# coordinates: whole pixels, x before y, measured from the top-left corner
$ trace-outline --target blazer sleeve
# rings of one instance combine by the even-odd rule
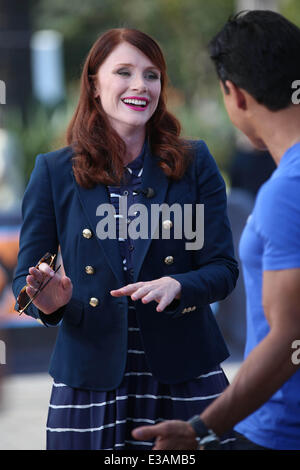
[[[34,266],[38,261],[46,252],[57,253],[58,249],[58,241],[54,208],[53,202],[51,182],[47,165],[46,158],[44,155],[37,155],[36,162],[23,198],[22,207],[22,215],[23,221],[20,234],[20,244],[18,258],[18,262],[12,286],[13,291],[16,298],[22,288],[26,283],[29,267]],[[31,304],[24,313],[42,321],[46,326],[49,324],[56,324],[61,320],[62,312],[58,311],[50,315],[45,315],[32,304]]]
[[[175,317],[180,316],[185,305],[193,305],[200,307],[219,301],[227,297],[235,287],[239,275],[238,264],[234,257],[234,252],[231,228],[227,214],[227,200],[225,183],[212,156],[203,140],[197,143],[196,168],[196,181],[199,203],[204,204],[204,246],[193,253],[195,269],[185,273],[170,275],[179,281],[182,287],[182,294],[180,303],[174,311],[170,312]]]

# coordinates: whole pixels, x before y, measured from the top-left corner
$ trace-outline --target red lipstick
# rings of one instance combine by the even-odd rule
[[[134,110],[139,111],[144,111],[147,107],[150,101],[148,98],[139,96],[128,96],[130,97],[125,97],[121,99],[124,104],[128,107]]]

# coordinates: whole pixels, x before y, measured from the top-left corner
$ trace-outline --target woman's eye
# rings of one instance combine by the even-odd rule
[[[120,70],[116,72],[118,73],[117,74],[121,75],[122,76],[130,76],[130,75],[129,71],[124,70]]]
[[[159,75],[157,73],[153,72],[147,72],[145,75],[146,78],[150,80],[155,80],[159,78]]]

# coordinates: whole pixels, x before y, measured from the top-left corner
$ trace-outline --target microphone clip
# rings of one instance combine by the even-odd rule
[[[155,193],[154,189],[150,187],[148,187],[144,189],[139,189],[135,191],[139,194],[143,194],[146,198],[150,198],[154,197]]]

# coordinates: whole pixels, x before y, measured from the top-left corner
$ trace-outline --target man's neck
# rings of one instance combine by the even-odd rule
[[[256,128],[260,137],[262,139],[277,165],[279,165],[281,159],[287,150],[300,141],[300,106],[294,105],[290,107],[279,111],[273,112],[266,110],[257,117]]]

